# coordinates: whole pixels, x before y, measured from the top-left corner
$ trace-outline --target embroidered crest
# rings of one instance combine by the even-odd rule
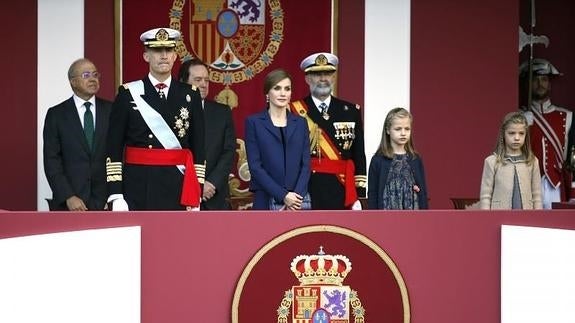
[[[235,0],[221,1],[197,0],[188,1],[174,0],[170,12],[170,27],[179,30],[190,30],[187,42],[179,42],[176,47],[176,51],[179,57],[184,61],[193,57],[199,57],[210,66],[210,81],[228,86],[250,80],[272,63],[275,56],[279,51],[284,38],[284,14],[280,1]],[[195,10],[183,9],[187,1]],[[266,25],[271,25],[272,29],[266,32]],[[184,21],[188,22],[187,26]]]
[[[187,108],[181,106],[179,115],[174,117],[176,119],[174,128],[173,129],[177,131],[177,136],[181,138],[183,138],[186,134],[186,132],[189,127],[189,112]]]
[[[316,57],[315,64],[320,66],[327,65],[328,61],[327,57],[324,55],[322,54]]]
[[[167,41],[169,39],[169,35],[167,31],[165,29],[161,29],[156,33],[155,37],[157,41]]]
[[[351,262],[348,258],[342,255],[326,255],[322,246],[317,255],[301,255],[294,258],[291,264],[291,270],[300,282],[300,286],[293,286],[291,290],[286,291],[280,306],[277,311],[278,315],[277,323],[298,323],[303,322],[308,323],[335,322],[339,323],[364,322],[365,310],[361,304],[356,291],[352,290],[350,286],[343,285],[343,281],[352,269]],[[287,320],[291,312],[291,321]],[[354,321],[349,320],[353,315]]]

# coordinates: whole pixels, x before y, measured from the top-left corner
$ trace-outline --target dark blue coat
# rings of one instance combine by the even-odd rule
[[[383,209],[383,203],[382,199],[383,193],[387,180],[392,160],[382,155],[377,155],[377,154],[372,157],[369,168],[368,175],[368,209]],[[427,189],[425,179],[425,175],[423,163],[420,157],[413,158],[413,156],[408,156],[408,163],[411,167],[416,184],[420,189],[418,196],[419,209],[428,209],[428,204]]]
[[[247,118],[245,124],[245,140],[248,163],[251,176],[250,189],[254,194],[253,209],[269,209],[269,201],[272,196],[277,202],[281,202],[287,193],[291,191],[295,192],[302,196],[307,195],[310,171],[309,131],[306,120],[294,114],[288,112],[285,133],[286,148],[284,160],[284,151],[280,129],[274,126],[267,110],[265,110]]]

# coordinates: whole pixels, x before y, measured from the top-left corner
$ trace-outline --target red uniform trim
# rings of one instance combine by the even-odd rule
[[[338,176],[345,175],[345,206],[350,208],[357,199],[357,192],[355,186],[354,173],[355,175],[355,168],[353,160],[331,160],[323,158],[322,159],[316,158],[311,158],[311,167],[313,172],[332,174]]]
[[[201,192],[200,187],[195,170],[193,160],[193,153],[188,149],[151,149],[132,147],[126,147],[125,154],[125,162],[129,164],[141,165],[168,166],[185,165],[184,177],[181,198],[181,205],[188,206],[196,207],[200,205],[200,196]]]

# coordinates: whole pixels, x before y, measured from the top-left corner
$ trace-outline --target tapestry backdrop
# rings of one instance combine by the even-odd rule
[[[248,0],[199,0],[189,1],[181,0],[148,2],[145,7],[138,0],[122,0],[122,76],[124,82],[144,78],[149,68],[142,58],[143,47],[139,39],[141,33],[149,29],[165,26],[180,30],[183,38],[177,49],[180,60],[174,66],[173,76],[177,74],[181,61],[193,57],[199,57],[211,66],[209,97],[231,106],[238,140],[238,160],[232,172],[242,180],[232,180],[231,196],[244,196],[248,194],[246,181],[250,179],[245,162],[245,152],[243,148],[244,122],[246,116],[259,111],[265,107],[265,97],[263,93],[263,81],[267,73],[276,68],[285,68],[293,77],[292,101],[308,94],[308,87],[299,68],[300,61],[309,54],[320,51],[331,51],[331,0],[314,0],[312,8],[305,0],[276,1]],[[305,14],[310,19],[301,19]]]

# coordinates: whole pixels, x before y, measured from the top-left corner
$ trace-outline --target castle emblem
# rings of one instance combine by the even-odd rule
[[[355,323],[364,322],[365,311],[361,304],[356,291],[352,290],[350,286],[343,285],[344,280],[352,269],[351,261],[346,256],[340,255],[327,255],[324,251],[322,246],[317,255],[301,255],[294,258],[290,267],[291,271],[300,282],[300,286],[294,286],[286,292],[280,306],[277,311],[278,315],[277,323]],[[291,320],[287,319],[291,314]]]
[[[284,37],[284,14],[279,0],[226,0],[222,1],[206,0],[175,0],[170,11],[170,27],[181,31],[186,34],[189,47],[183,41],[177,42],[176,51],[182,61],[197,56],[211,67],[210,80],[227,86],[249,80],[272,63],[274,57],[278,52]],[[187,1],[188,7],[184,8]]]

